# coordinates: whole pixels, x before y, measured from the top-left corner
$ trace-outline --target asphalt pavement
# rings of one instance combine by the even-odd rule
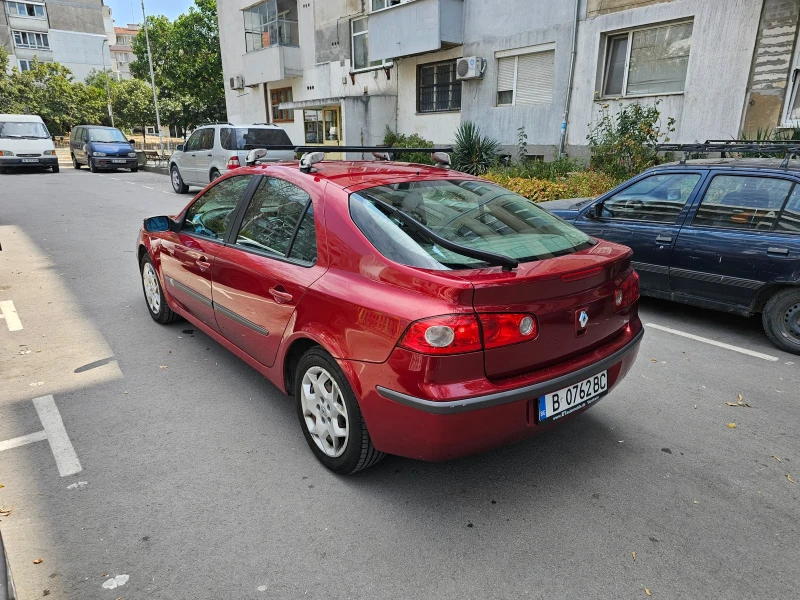
[[[191,197],[173,194],[166,177],[146,172],[97,174],[64,168],[61,172],[0,175],[0,494],[0,525],[21,600],[49,597],[60,599],[390,599],[645,598],[784,599],[798,597],[800,490],[800,358],[772,347],[755,318],[747,319],[659,301],[642,300],[641,313],[647,329],[637,364],[616,391],[581,416],[545,435],[482,455],[446,463],[424,463],[391,457],[359,476],[339,477],[321,468],[306,446],[291,400],[229,352],[184,321],[162,327],[151,320],[144,303],[135,256],[136,233],[144,217],[178,212]]]

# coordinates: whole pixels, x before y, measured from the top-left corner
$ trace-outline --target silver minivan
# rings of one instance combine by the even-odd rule
[[[275,125],[264,124],[236,125],[226,123],[201,126],[195,130],[183,145],[179,145],[170,158],[169,169],[172,186],[176,193],[187,193],[190,186],[204,187],[228,170],[244,166],[247,152],[256,148],[265,148],[269,151],[264,161],[281,161],[292,160],[296,157],[292,150],[269,150],[274,146],[291,146],[292,142],[284,129]]]

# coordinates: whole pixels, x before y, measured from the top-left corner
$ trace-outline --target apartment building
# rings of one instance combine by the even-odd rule
[[[70,69],[77,80],[83,80],[93,70],[102,70],[110,67],[110,57],[107,37],[105,33],[103,6],[103,0],[0,0],[0,44],[10,55],[9,66],[27,70],[34,58],[44,62],[56,61]]]
[[[219,22],[228,115],[233,122],[274,122],[284,125],[295,143],[334,145],[380,143],[386,125],[403,133],[417,133],[437,143],[450,143],[460,121],[474,121],[513,155],[519,128],[526,129],[529,153],[548,158],[561,146],[572,155],[586,154],[588,130],[605,106],[613,111],[631,102],[659,102],[663,119],[676,118],[675,142],[736,138],[742,132],[800,126],[800,54],[797,41],[800,4],[797,0],[472,0],[268,0],[253,4],[251,0],[220,0]]]
[[[119,79],[130,79],[133,77],[130,70],[130,65],[136,58],[132,48],[133,39],[139,33],[140,29],[139,25],[135,24],[129,24],[125,27],[113,27],[113,38],[110,44],[110,48],[112,59],[116,66],[116,74]]]

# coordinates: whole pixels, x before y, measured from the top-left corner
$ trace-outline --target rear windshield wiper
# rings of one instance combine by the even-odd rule
[[[502,255],[483,251],[464,246],[446,239],[440,236],[412,217],[402,211],[379,199],[371,196],[370,200],[387,210],[401,220],[408,226],[415,231],[441,246],[449,250],[468,257],[478,259],[493,265],[501,266],[505,270],[513,269],[518,267],[519,263],[516,259]]]

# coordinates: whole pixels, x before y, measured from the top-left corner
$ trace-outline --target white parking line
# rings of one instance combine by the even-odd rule
[[[143,188],[151,190],[154,190],[154,188],[147,186],[142,185]]]
[[[171,195],[171,193],[167,191],[162,190],[162,194],[163,193],[170,195]]]
[[[47,439],[47,435],[45,431],[41,431],[0,442],[0,451],[7,450]]]
[[[17,331],[24,329],[22,325],[14,305],[13,301],[9,300],[4,301],[0,301],[0,310],[10,332]]]
[[[119,178],[113,177],[108,177],[114,180],[119,180]]]
[[[710,339],[677,330],[652,323],[647,323],[645,327],[652,328],[670,333],[690,339],[719,347],[769,361],[778,361],[780,358],[769,355]]]
[[[132,185],[138,185],[135,182],[125,181],[125,183]]]
[[[52,395],[34,399],[33,401],[47,437],[61,477],[76,474],[82,470],[80,463],[64,427],[60,414]]]

